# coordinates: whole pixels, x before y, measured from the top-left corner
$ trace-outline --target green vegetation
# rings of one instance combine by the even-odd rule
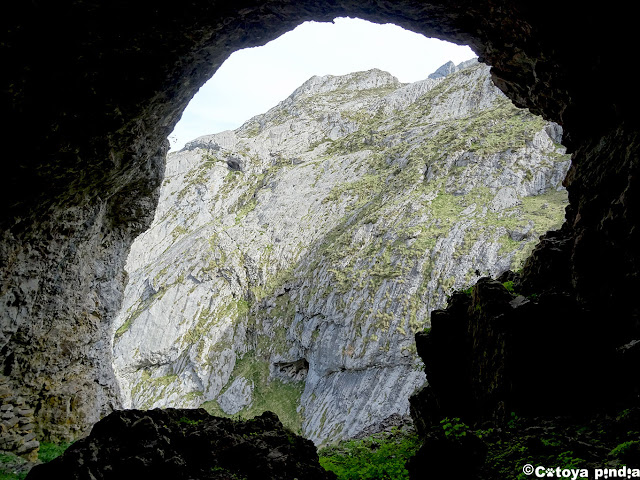
[[[444,418],[440,423],[444,432],[446,437],[454,439],[466,436],[469,434],[469,427],[461,421],[461,419],[457,417],[453,418]]]
[[[169,287],[161,286],[156,293],[137,306],[133,312],[127,317],[123,323],[116,331],[114,335],[114,342],[117,342],[120,337],[127,331],[130,329],[134,322],[144,311],[148,309],[151,304],[161,299],[166,292]]]
[[[3,452],[0,455],[0,480],[23,480],[26,476],[28,472],[25,468],[25,460],[11,453]]]
[[[0,480],[21,480],[25,479],[28,472],[25,471],[23,472],[3,471],[4,466],[0,465]],[[2,462],[1,458],[0,462]]]
[[[611,450],[609,455],[614,458],[623,460],[632,450],[640,451],[640,441],[636,440],[632,440],[621,443]]]
[[[23,458],[8,452],[2,452],[0,455],[0,480],[23,480],[26,476],[28,472],[26,462]],[[40,442],[38,454],[38,460],[44,464],[54,459],[63,454],[66,449],[73,443],[71,442],[64,442],[59,444],[48,442]]]
[[[44,463],[48,462],[56,458],[61,455],[71,446],[72,442],[64,442],[59,444],[48,442],[41,442],[39,450],[38,455],[39,460]]]
[[[194,186],[199,184],[201,185],[206,183],[210,176],[210,171],[214,166],[220,162],[224,163],[224,159],[218,158],[213,152],[207,152],[202,155],[200,165],[189,172],[185,177],[185,183],[182,189],[177,193],[177,200],[181,201]]]
[[[201,407],[206,409],[210,414],[229,418],[250,419],[267,411],[271,411],[277,414],[283,425],[296,433],[301,433],[303,414],[299,409],[300,398],[304,389],[304,382],[293,382],[285,383],[278,379],[269,379],[269,365],[264,359],[257,358],[254,352],[249,352],[236,361],[235,367],[227,386],[231,385],[236,378],[243,377],[253,384],[252,403],[235,415],[225,414],[215,400],[202,403]]]
[[[242,220],[245,217],[256,208],[257,202],[255,198],[252,199],[240,207],[236,215],[235,220],[235,224],[239,224]]]
[[[260,132],[261,130],[260,124],[257,122],[252,122],[249,124],[250,123],[245,124],[246,129],[245,127],[244,134],[249,138],[253,138],[257,136]]]
[[[122,336],[125,332],[129,330],[132,324],[134,319],[141,313],[143,313],[141,309],[136,316],[132,316],[128,317],[122,325],[116,330],[115,335],[115,339],[117,339]]]
[[[178,376],[174,374],[170,374],[158,377],[154,377],[146,370],[141,371],[141,379],[132,389],[131,394],[133,398],[139,395],[144,395],[144,401],[141,407],[143,409],[148,409],[152,407],[155,402],[162,398],[166,398],[175,387],[173,384],[178,380]]]
[[[504,286],[506,290],[513,294],[514,293],[515,293],[514,289],[514,285],[513,281],[505,281],[507,282],[503,282],[503,286]]]
[[[518,480],[527,480],[531,478],[523,473],[522,467],[527,464],[545,466],[564,469],[578,469],[587,468],[585,459],[580,458],[571,450],[565,450],[565,445],[570,443],[568,438],[564,438],[564,434],[551,431],[543,433],[538,440],[541,447],[532,450],[530,446],[532,442],[528,436],[522,433],[522,429],[509,428],[502,432],[492,429],[474,431],[485,443],[488,447],[487,457],[483,471],[486,473],[479,478],[514,478]],[[585,480],[584,477],[578,477],[579,480]]]
[[[452,263],[477,260],[478,252],[488,243],[499,246],[498,257],[509,260],[514,270],[524,261],[540,234],[561,224],[567,193],[550,191],[538,196],[519,199],[518,205],[495,212],[486,207],[496,195],[497,176],[508,170],[531,182],[537,173],[508,152],[525,147],[547,123],[499,96],[488,111],[474,111],[457,118],[440,115],[443,101],[463,88],[455,75],[442,82],[396,116],[371,107],[376,100],[398,88],[398,84],[355,92],[347,85],[332,92],[299,99],[296,109],[326,123],[327,107],[341,100],[349,102],[331,111],[347,125],[350,133],[333,141],[318,134],[308,148],[316,157],[300,152],[306,163],[300,166],[292,153],[272,153],[270,158],[258,158],[242,138],[231,153],[222,150],[205,154],[197,168],[188,174],[179,198],[194,184],[205,184],[212,173],[224,181],[215,193],[215,232],[208,241],[212,250],[201,271],[211,278],[231,278],[230,271],[241,270],[255,279],[244,291],[245,298],[216,307],[200,307],[192,329],[180,339],[180,347],[205,365],[214,366],[222,354],[233,346],[236,325],[258,333],[254,351],[239,359],[227,387],[237,378],[244,377],[254,386],[253,404],[237,415],[247,419],[265,410],[274,410],[288,427],[299,432],[303,414],[298,407],[303,384],[268,381],[268,355],[286,352],[291,346],[290,331],[298,307],[329,298],[354,326],[353,335],[363,339],[342,347],[350,357],[372,348],[389,351],[393,335],[411,336],[428,324],[428,312],[455,289],[470,285],[473,269],[460,279],[448,266]],[[254,231],[241,230],[262,211],[267,190],[292,170],[305,188],[320,183],[322,195],[300,220],[301,228],[317,230],[312,244],[295,247],[288,239],[277,245],[266,224]],[[162,394],[171,393],[175,376],[156,378],[145,372],[134,390],[149,406]],[[294,120],[293,112],[282,109],[244,126],[241,135],[255,136],[277,124]],[[264,247],[256,260],[245,239],[264,234]],[[209,333],[224,321],[227,333],[212,346]],[[129,329],[141,310],[134,310],[116,333],[116,339]],[[246,171],[227,170],[226,163],[232,155],[247,167]],[[547,165],[569,157],[550,152],[540,160]],[[529,228],[529,218],[533,223],[527,241],[516,241],[516,232]],[[186,223],[173,229],[174,240],[188,232]],[[212,413],[224,415],[216,401],[204,404]],[[166,267],[154,277],[154,285],[169,276]],[[189,392],[184,398],[195,402],[201,392]],[[271,324],[269,335],[261,335],[266,318]],[[471,69],[456,75],[475,75],[478,71]],[[249,173],[266,166],[261,174]]]
[[[420,448],[420,441],[415,433],[401,432],[395,429],[391,434],[381,433],[359,440],[344,441],[332,446],[327,447],[319,451],[320,463],[325,469],[333,472],[337,475],[339,480],[408,480],[409,476],[404,464]]]
[[[171,235],[174,242],[176,241],[178,237],[184,235],[188,233],[188,229],[182,226],[177,226],[172,230]]]
[[[311,256],[317,259],[304,274],[318,275],[321,267],[332,274],[336,284],[323,293],[345,293],[354,289],[366,290],[372,298],[380,288],[388,290],[393,282],[403,283],[406,274],[419,266],[428,282],[437,243],[464,221],[470,222],[463,235],[463,241],[455,246],[453,257],[456,261],[469,254],[477,242],[498,241],[501,245],[500,256],[511,256],[513,269],[517,269],[524,261],[537,241],[537,235],[531,235],[527,242],[511,240],[510,231],[524,227],[532,218],[536,234],[540,234],[562,223],[567,193],[551,191],[539,196],[522,198],[520,205],[496,212],[487,209],[479,216],[483,206],[489,204],[497,192],[472,181],[478,178],[482,162],[472,160],[459,166],[444,162],[453,152],[472,152],[480,158],[525,147],[546,124],[544,120],[514,106],[506,98],[498,97],[491,109],[475,112],[466,117],[425,124],[422,134],[428,137],[416,143],[389,141],[423,121],[434,104],[442,101],[461,87],[452,81],[441,83],[405,110],[402,116],[387,117],[380,113],[342,111],[340,115],[359,126],[353,133],[332,142],[325,151],[327,158],[364,150],[368,153],[367,159],[349,168],[365,172],[352,181],[339,184],[323,199],[323,204],[347,204],[347,216],[326,234]],[[414,297],[420,301],[406,301],[401,315],[409,319],[413,332],[420,328],[418,310],[425,300],[420,298],[426,290],[425,284]],[[374,237],[365,242],[355,240],[363,227],[373,225]],[[454,277],[438,279],[445,293],[459,286]],[[558,159],[568,160],[568,156],[550,154],[549,163]],[[468,183],[462,194],[453,188]],[[461,215],[470,207],[475,207],[471,214]],[[526,169],[526,177],[533,179],[533,173]],[[425,178],[425,164],[430,179]],[[474,74],[471,69],[463,75]]]
[[[486,422],[481,429],[467,426],[458,419],[445,419],[438,425],[432,425],[430,437],[441,437],[444,430],[446,441],[471,436],[478,436],[487,447],[487,455],[484,464],[473,477],[482,480],[506,479],[527,480],[532,477],[524,474],[522,468],[527,464],[552,468],[586,470],[593,472],[594,468],[618,468],[625,464],[635,467],[640,451],[637,428],[640,411],[637,407],[623,412],[616,417],[608,413],[593,414],[583,417],[532,418],[521,416],[514,412],[502,423],[489,427]],[[581,480],[587,477],[577,476]]]
[[[192,420],[184,416],[178,420],[179,423],[189,425],[197,425],[201,423],[203,421],[201,420]]]

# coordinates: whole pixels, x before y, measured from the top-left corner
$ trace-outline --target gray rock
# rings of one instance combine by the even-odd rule
[[[448,61],[434,72],[429,75],[428,78],[435,79],[439,78],[443,78],[452,73],[456,71],[456,66],[452,61]]]
[[[520,204],[520,201],[518,197],[517,193],[513,187],[502,187],[497,193],[489,205],[490,209],[495,212],[501,211],[506,209],[514,207]]]
[[[430,311],[444,306],[453,289],[467,287],[477,279],[476,271],[495,276],[519,265],[542,233],[561,224],[567,197],[560,185],[570,161],[556,140],[560,128],[512,106],[492,84],[487,66],[473,63],[445,77],[405,85],[379,69],[342,76],[313,77],[272,110],[251,119],[237,130],[199,137],[181,151],[169,155],[159,205],[152,226],[136,240],[126,263],[129,279],[122,307],[114,326],[114,368],[126,408],[205,407],[217,414],[246,415],[257,398],[269,403],[284,422],[318,444],[369,432],[390,418],[407,419],[409,395],[426,380],[415,348],[414,333],[429,325]],[[518,115],[517,130],[508,121]],[[479,122],[490,111],[492,122]],[[230,159],[242,168],[229,168]],[[540,216],[541,204],[549,205]]]
[[[252,403],[252,399],[253,385],[246,379],[242,377],[236,379],[226,391],[217,398],[218,403],[224,412],[228,414],[233,415]]]
[[[448,61],[440,67],[434,72],[428,75],[428,79],[438,79],[443,78],[451,74],[462,70],[476,65],[478,62],[477,58],[473,58],[456,65],[451,61]]]

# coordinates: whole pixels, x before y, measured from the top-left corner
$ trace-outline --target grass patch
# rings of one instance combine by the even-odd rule
[[[8,452],[0,452],[0,480],[23,480],[29,471],[23,470],[26,461],[20,457]]]
[[[363,439],[343,441],[335,445],[324,448],[319,453],[321,466],[326,469],[336,474],[339,480],[409,480],[409,475],[405,467],[405,462],[420,448],[420,441],[416,433],[411,433],[395,430],[390,433],[376,434]]]
[[[298,434],[302,431],[303,414],[299,410],[300,398],[304,389],[304,381],[285,383],[278,379],[269,379],[269,366],[267,362],[256,357],[254,352],[248,352],[240,359],[236,361],[236,365],[227,385],[230,386],[236,378],[243,377],[253,383],[254,387],[251,404],[236,414],[232,415],[226,414],[215,400],[205,402],[200,406],[206,409],[210,414],[223,417],[247,420],[268,411],[276,413],[283,425]]]
[[[0,480],[22,480],[28,475],[28,465],[25,459],[9,452],[0,452]],[[43,463],[47,463],[63,454],[68,447],[73,443],[71,442],[64,442],[59,444],[48,442],[40,442],[40,447],[38,453],[38,460]]]
[[[38,457],[41,462],[46,463],[56,458],[61,455],[70,447],[72,443],[68,442],[64,442],[59,444],[47,442],[41,442],[38,454]]]

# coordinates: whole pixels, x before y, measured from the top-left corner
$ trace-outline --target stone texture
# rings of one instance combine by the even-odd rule
[[[0,413],[2,411],[0,423],[0,450],[19,455],[29,462],[37,461],[38,455],[39,443],[34,432],[34,410],[30,408],[24,408],[25,400],[8,389],[11,385],[10,379],[3,375],[0,375],[0,392],[4,392],[0,397]]]
[[[319,466],[318,456],[311,442],[286,430],[274,414],[268,412],[250,421],[240,422],[213,417],[203,410],[166,409],[142,412],[134,410],[113,412],[94,426],[90,435],[73,444],[61,457],[32,469],[26,477],[30,480],[59,478],[74,479],[131,479],[144,478],[199,479],[274,479],[289,480],[294,478],[314,480],[332,480],[336,477]]]
[[[467,288],[483,272],[494,275],[519,266],[542,233],[563,223],[566,195],[561,183],[569,164],[558,126],[514,108],[490,82],[488,67],[472,62],[449,77],[404,85],[382,70],[311,78],[273,109],[249,120],[238,130],[203,136],[188,143],[183,151],[169,155],[157,213],[149,230],[134,242],[127,264],[129,279],[122,310],[115,321],[114,364],[126,407],[140,408],[204,406],[217,413],[251,416],[264,397],[288,396],[288,406],[272,405],[286,424],[319,444],[355,436],[395,416],[408,417],[408,395],[425,380],[412,335],[428,324],[430,310],[444,305],[453,288]],[[255,375],[262,368],[268,375]]]
[[[265,43],[306,19],[329,20],[338,15],[351,15],[383,23],[393,22],[421,33],[470,45],[491,68],[494,81],[517,105],[526,106],[563,126],[574,165],[567,182],[571,204],[569,226],[548,245],[568,252],[553,275],[583,307],[607,314],[600,327],[602,334],[620,347],[638,338],[638,240],[638,98],[635,75],[615,75],[628,61],[625,46],[636,42],[635,16],[630,14],[628,2],[612,2],[584,9],[565,2],[459,1],[260,1],[245,0],[229,4],[195,1],[180,6],[129,2],[14,2],[6,8],[0,42],[3,68],[1,105],[6,116],[3,174],[8,188],[2,189],[1,302],[3,367],[13,390],[23,390],[45,433],[71,434],[70,423],[81,432],[114,402],[115,395],[104,334],[120,301],[123,261],[135,233],[144,229],[155,205],[154,190],[162,174],[156,155],[192,95],[233,50]],[[523,284],[537,281],[533,272],[547,269],[533,261],[525,270]],[[116,214],[118,205],[131,206],[130,215]],[[96,307],[101,321],[88,316]],[[71,402],[78,392],[82,408]]]
[[[622,405],[634,405],[638,389],[638,381],[627,369],[634,360],[621,354],[626,348],[616,349],[616,343],[600,329],[601,318],[591,311],[581,309],[574,298],[553,288],[525,297],[517,292],[522,285],[520,276],[511,273],[498,280],[482,277],[469,294],[457,293],[453,295],[447,309],[432,311],[431,329],[416,335],[418,352],[424,362],[428,383],[411,398],[412,415],[419,431],[424,434],[444,417],[459,418],[471,426],[490,421],[503,426],[512,411],[522,415],[582,415],[605,408],[618,408]],[[562,392],[585,392],[589,385],[602,385],[609,382],[617,385],[615,394],[596,387],[577,401],[574,396],[558,394]],[[512,281],[516,292],[509,292],[501,282]]]
[[[428,75],[428,79],[434,79],[443,78],[451,74],[473,65],[478,60],[472,59],[461,63],[457,65],[450,61],[446,63],[440,67],[434,72]]]
[[[253,385],[248,380],[243,377],[240,377],[233,382],[225,392],[218,397],[218,402],[222,410],[227,414],[233,415],[236,414],[244,408],[252,403],[252,397]]]
[[[126,187],[120,187],[105,200],[99,199],[92,205],[77,205],[57,213],[53,210],[39,222],[47,232],[44,236],[29,232],[24,243],[19,243],[9,230],[4,232],[6,242],[0,244],[0,252],[12,270],[4,271],[3,284],[3,326],[0,343],[4,352],[3,367],[12,390],[23,394],[29,405],[36,408],[39,431],[54,440],[70,440],[119,404],[111,364],[111,338],[110,320],[119,308],[125,281],[123,267],[130,243],[150,222],[161,176],[163,172],[164,150],[146,161],[145,168],[139,168],[140,177]]]

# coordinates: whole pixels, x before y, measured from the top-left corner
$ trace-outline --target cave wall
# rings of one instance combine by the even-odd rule
[[[615,319],[603,319],[603,327],[633,335],[637,312],[629,295],[638,288],[637,217],[637,99],[632,76],[625,73],[627,44],[633,44],[632,18],[618,2],[578,9],[546,1],[529,4],[513,1],[328,0],[319,2],[282,0],[223,2],[203,0],[171,5],[154,2],[92,1],[20,2],[9,6],[1,21],[2,107],[9,124],[5,132],[0,247],[0,353],[4,376],[34,410],[40,438],[70,438],[81,434],[119,402],[110,363],[110,321],[118,308],[125,280],[123,266],[132,240],[151,222],[163,173],[166,139],[191,97],[233,51],[267,42],[306,20],[328,21],[337,16],[355,16],[380,23],[391,22],[426,35],[470,45],[492,69],[493,80],[516,103],[563,125],[567,144],[574,153],[574,164],[566,182],[571,202],[565,234],[566,254],[557,276],[566,279],[565,286],[588,308],[621,312]],[[529,273],[550,269],[530,261]],[[550,278],[531,273],[530,283]]]

